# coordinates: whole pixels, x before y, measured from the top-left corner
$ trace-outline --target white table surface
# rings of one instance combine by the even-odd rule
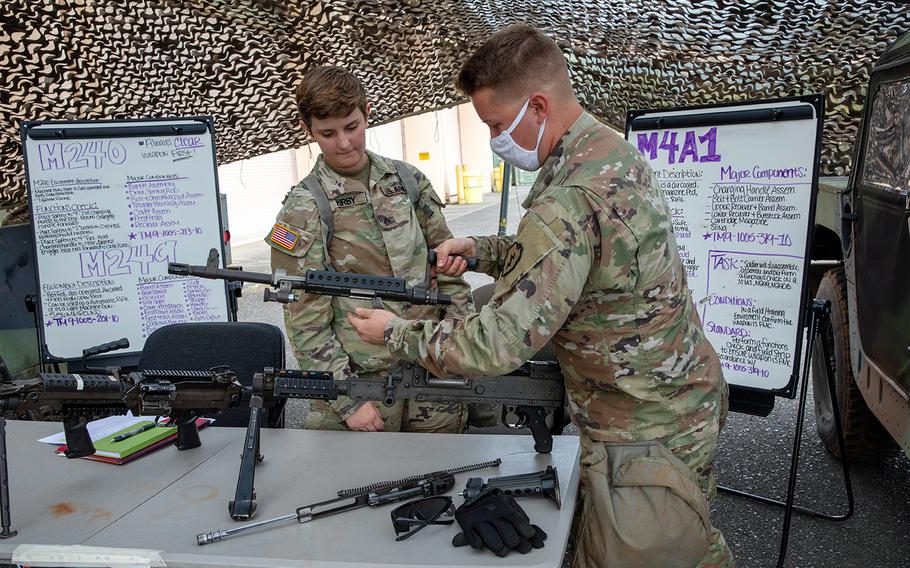
[[[501,458],[502,466],[457,475],[455,487],[449,492],[457,505],[468,477],[495,477],[543,470],[547,465],[557,466],[563,507],[559,511],[551,500],[537,496],[518,500],[533,522],[549,534],[544,549],[499,558],[489,552],[451,546],[451,539],[458,531],[457,525],[428,527],[405,541],[396,542],[389,512],[398,504],[362,508],[302,524],[294,522],[199,547],[195,534],[244,525],[230,519],[227,502],[234,498],[244,429],[211,427],[200,432],[202,447],[182,452],[170,446],[121,466],[83,460],[67,460],[53,453],[53,447],[35,440],[62,429],[59,423],[8,421],[7,431],[12,527],[19,535],[0,541],[0,559],[9,561],[19,545],[68,545],[152,551],[170,567],[281,567],[490,566],[561,566],[573,514],[578,484],[579,445],[577,436],[555,436],[552,454],[535,454],[531,435],[483,435],[360,433],[262,429],[261,440],[265,461],[257,465],[255,479],[257,511],[252,523],[292,513],[299,507],[333,498],[340,489]]]

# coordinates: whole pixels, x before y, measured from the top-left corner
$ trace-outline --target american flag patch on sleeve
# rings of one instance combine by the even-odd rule
[[[292,251],[299,240],[299,235],[281,225],[276,223],[273,228],[271,233],[270,240],[279,246],[289,251]]]

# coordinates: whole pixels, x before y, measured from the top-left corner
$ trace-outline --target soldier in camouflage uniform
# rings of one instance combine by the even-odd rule
[[[438,375],[484,376],[510,372],[551,340],[564,375],[573,422],[579,427],[582,449],[582,501],[575,534],[577,544],[575,567],[714,567],[735,565],[721,533],[710,524],[708,504],[716,492],[712,466],[718,433],[726,413],[727,389],[715,351],[704,335],[676,248],[668,207],[650,167],[636,149],[581,108],[570,86],[565,60],[555,43],[535,29],[519,23],[496,33],[464,64],[457,81],[491,131],[493,150],[522,169],[542,169],[524,204],[527,211],[515,236],[454,239],[438,247],[440,272],[459,275],[466,267],[464,259],[450,255],[477,256],[479,270],[497,278],[494,296],[478,314],[441,322],[407,320],[379,310],[359,310],[349,318],[365,340],[385,344],[393,355],[417,362]]]
[[[296,96],[304,127],[323,152],[310,174],[289,192],[275,223],[265,240],[272,248],[272,269],[286,269],[289,274],[301,275],[311,268],[404,277],[411,286],[423,283],[427,273],[428,249],[451,237],[440,208],[444,206],[424,175],[414,167],[365,151],[365,133],[368,111],[364,89],[356,77],[339,67],[321,67],[308,72],[298,87]],[[331,370],[338,381],[360,374],[385,372],[398,360],[385,349],[361,341],[343,315],[363,304],[363,300],[303,294],[300,301],[285,306],[285,325],[302,370]],[[311,401],[305,427],[315,429],[349,429],[367,431],[463,432],[468,414],[464,404],[400,401],[392,407],[340,397],[336,402]],[[438,321],[445,316],[460,318],[472,310],[470,288],[461,277],[439,276],[437,289],[454,297],[446,315],[440,307],[389,303],[389,309],[403,318]]]

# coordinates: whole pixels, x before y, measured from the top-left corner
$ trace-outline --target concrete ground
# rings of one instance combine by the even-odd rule
[[[905,568],[910,565],[910,458],[894,450],[879,460],[850,465],[857,511],[849,521],[835,522],[794,514],[785,566],[811,568],[874,566],[880,568]],[[785,496],[797,414],[797,400],[778,398],[773,412],[767,418],[732,413],[722,434],[715,463],[719,483],[779,499]],[[761,568],[777,566],[783,518],[783,510],[721,492],[713,505],[712,520],[724,533],[740,568]],[[796,491],[796,504],[834,513],[844,511],[846,502],[839,463],[826,452],[816,433],[810,391]],[[444,212],[455,236],[491,234],[495,232],[499,211],[499,194],[486,194],[482,204],[448,206]],[[282,325],[281,305],[262,302],[262,286],[245,285],[238,318],[242,321],[262,321]],[[269,272],[269,247],[261,242],[233,248],[233,260],[247,271]],[[305,401],[292,401],[288,415],[288,427],[300,427],[305,413]],[[515,195],[510,200],[508,230],[514,233],[520,213]],[[476,287],[491,281],[486,275],[469,274],[469,282]],[[288,366],[296,369],[296,362],[288,349]],[[520,199],[525,196],[528,188],[518,188]],[[577,432],[571,427],[565,433]]]

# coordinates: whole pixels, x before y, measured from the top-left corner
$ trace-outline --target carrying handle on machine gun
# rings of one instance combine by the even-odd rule
[[[429,288],[431,284],[433,270],[437,263],[438,256],[436,250],[432,248],[427,248],[427,257],[428,261],[424,279],[424,287]],[[463,257],[467,263],[467,270],[472,271],[476,269],[477,263],[477,258],[473,257]]]
[[[478,261],[477,257],[462,257],[467,263],[467,270],[472,271],[476,269]],[[432,249],[428,249],[428,264],[434,267],[437,263],[437,254],[436,250],[431,248]],[[453,256],[461,256],[459,255],[450,255]]]
[[[86,365],[86,360],[92,357],[116,350],[128,348],[130,345],[128,338],[124,338],[87,348],[82,351],[81,365],[84,369],[94,371],[105,371],[105,369],[99,368],[91,368]]]

